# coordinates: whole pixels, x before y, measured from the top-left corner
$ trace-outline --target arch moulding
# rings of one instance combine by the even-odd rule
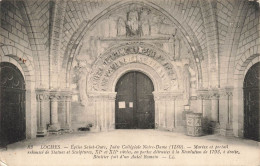
[[[233,122],[232,120],[233,126],[233,131],[235,136],[244,138],[244,103],[243,98],[244,100],[243,87],[243,83],[248,70],[255,64],[259,62],[260,62],[260,54],[254,54],[250,56],[246,55],[243,56],[246,58],[240,58],[245,60],[243,61],[241,61],[236,65],[234,75],[234,82],[233,87],[234,85],[233,98]]]
[[[37,137],[36,136],[37,125],[36,114],[36,107],[35,102],[36,104],[35,85],[35,79],[34,66],[32,61],[31,60],[30,55],[28,55],[16,48],[16,47],[4,45],[4,46],[0,47],[0,62],[6,62],[10,63],[14,65],[19,69],[23,76],[25,81],[26,94],[26,109],[25,113],[26,119],[26,138],[28,139]]]
[[[80,92],[83,100],[82,102],[90,116],[94,116],[93,129],[98,131],[103,130],[111,130],[115,128],[115,100],[116,96],[115,87],[121,76],[130,71],[139,71],[147,75],[152,80],[154,87],[154,92],[153,92],[155,103],[155,120],[156,128],[161,129],[173,130],[177,126],[181,124],[182,102],[181,102],[183,91],[179,90],[179,83],[174,64],[164,53],[145,45],[139,44],[135,44],[127,45],[111,50],[98,58],[91,68],[86,70],[90,73],[85,75],[86,79],[86,86],[84,84],[80,86],[81,91]]]

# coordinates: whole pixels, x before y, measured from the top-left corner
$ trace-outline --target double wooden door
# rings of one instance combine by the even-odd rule
[[[2,62],[0,65],[0,121],[0,146],[4,146],[8,144],[13,143],[25,139],[25,84],[23,76],[17,67],[10,63]]]
[[[244,137],[250,139],[258,141],[260,141],[260,63],[257,63],[250,68],[247,73],[244,82]]]
[[[155,125],[154,112],[155,112],[153,95],[152,93],[154,90],[153,84],[149,77],[140,72],[134,71],[125,74],[121,77],[117,83],[116,88],[117,95],[116,98],[116,105],[115,103],[116,109],[116,129],[153,129]]]

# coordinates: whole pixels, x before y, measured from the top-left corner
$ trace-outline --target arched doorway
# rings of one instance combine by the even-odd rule
[[[144,74],[140,72],[136,71],[132,71],[125,74],[121,77],[117,83],[116,88],[117,95],[116,96],[115,113],[115,117],[116,129],[138,129],[136,128],[145,129],[153,129],[155,126],[155,111],[154,100],[152,92],[154,91],[154,87],[152,82],[150,78]]]
[[[0,104],[0,116],[1,120],[0,129],[0,141],[2,146],[22,140],[26,138],[25,131],[26,127],[25,116],[25,82],[22,74],[16,66],[10,63],[2,62],[0,65],[0,89],[1,93]]]
[[[250,139],[259,141],[260,139],[260,112],[260,62],[258,62],[249,69],[245,77],[244,82],[243,89],[244,87],[244,137]]]

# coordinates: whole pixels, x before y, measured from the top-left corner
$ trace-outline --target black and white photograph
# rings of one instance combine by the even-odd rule
[[[260,166],[260,0],[0,0],[0,162],[0,166]]]

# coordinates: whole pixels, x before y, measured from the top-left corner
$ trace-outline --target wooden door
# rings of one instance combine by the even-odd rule
[[[0,127],[0,133],[1,139],[0,137],[1,146],[19,141],[25,139],[25,83],[22,75],[18,68],[10,63],[0,63],[1,70],[0,71],[0,84],[1,82],[0,89],[1,96],[0,105],[0,116],[1,120]]]
[[[250,139],[258,141],[260,140],[260,113],[260,63],[257,63],[250,68],[247,73],[244,82],[244,137]]]
[[[154,128],[154,101],[152,93],[154,89],[152,82],[149,77],[142,73],[136,71],[130,72],[122,76],[119,80],[116,86],[117,97],[116,98],[116,129],[135,129],[137,128],[142,129],[149,129]]]

